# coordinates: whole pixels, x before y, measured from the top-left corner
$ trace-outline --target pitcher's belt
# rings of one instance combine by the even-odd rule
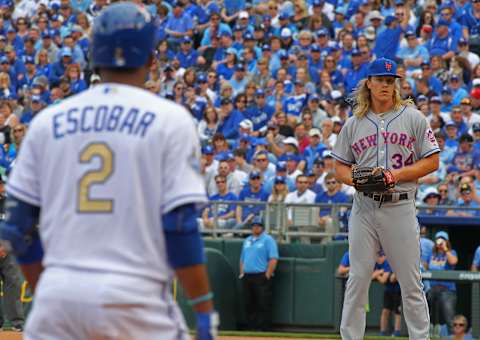
[[[395,202],[408,199],[413,198],[414,194],[414,193],[405,192],[403,193],[387,193],[383,194],[369,193],[364,192],[363,195],[373,199],[374,201],[389,202]]]

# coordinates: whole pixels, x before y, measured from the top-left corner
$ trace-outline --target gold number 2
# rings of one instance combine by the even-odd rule
[[[113,172],[113,152],[106,143],[93,143],[86,146],[80,154],[80,163],[90,163],[94,157],[99,157],[101,161],[100,168],[88,171],[79,179],[78,202],[78,211],[82,213],[111,213],[113,209],[113,199],[95,199],[90,197],[90,188],[92,185],[105,183]]]

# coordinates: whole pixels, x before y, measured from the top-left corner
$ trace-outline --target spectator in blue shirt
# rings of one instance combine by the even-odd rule
[[[255,95],[255,103],[248,108],[246,114],[249,119],[253,122],[253,127],[254,131],[259,131],[266,130],[267,124],[271,119],[275,111],[275,108],[271,106],[266,103],[265,95],[265,91],[262,89],[257,89]]]
[[[220,117],[219,123],[217,131],[222,133],[224,137],[228,140],[234,140],[238,138],[239,134],[239,125],[245,118],[241,113],[233,108],[233,104],[231,98],[221,98]]]
[[[434,246],[434,242],[426,236],[428,236],[426,231],[428,231],[426,226],[421,226],[420,231],[420,257],[424,267],[426,267],[429,260],[432,254],[432,253]]]
[[[458,209],[453,210],[449,210],[447,214],[449,216],[472,217],[476,217],[480,216],[480,210],[471,210],[463,209],[460,207],[479,208],[480,206],[474,199],[473,194],[475,189],[471,186],[473,185],[468,183],[463,183],[460,187],[460,197],[457,201]]]
[[[344,193],[340,191],[341,185],[335,178],[335,175],[332,173],[328,173],[325,177],[324,182],[327,190],[316,195],[315,199],[315,203],[326,203],[330,204],[335,203],[345,203],[349,202],[348,196]],[[324,228],[326,232],[330,233],[334,233],[339,231],[334,229],[332,213],[332,208],[321,208],[319,215],[319,225]]]
[[[362,55],[360,49],[353,49],[351,55],[351,67],[346,74],[344,80],[345,84],[345,88],[346,94],[350,94],[357,85],[360,80],[366,78],[368,65],[362,61]]]
[[[217,194],[209,197],[209,201],[222,201],[222,203],[209,206],[210,207],[205,208],[202,214],[202,218],[203,228],[213,228],[216,221],[216,227],[230,229],[235,226],[235,216],[236,204],[223,203],[230,201],[237,201],[238,199],[236,195],[228,191],[227,182],[227,178],[223,175],[218,174],[214,177],[218,192]]]
[[[468,134],[463,134],[459,139],[459,145],[457,150],[452,160],[452,164],[447,171],[459,174],[463,176],[470,176],[475,175],[477,170],[475,165],[480,161],[480,154],[474,152],[473,147],[473,137]]]
[[[239,201],[252,202],[256,203],[267,202],[269,194],[264,191],[262,184],[263,180],[260,171],[252,171],[249,176],[249,181],[244,187],[239,195]],[[250,204],[242,205],[238,204],[236,214],[237,224],[236,229],[240,229],[243,228],[252,222],[255,216],[260,216],[264,209],[265,208],[263,204]]]
[[[194,49],[192,47],[193,43],[192,39],[188,36],[184,36],[181,41],[179,52],[177,53],[176,57],[179,61],[181,67],[186,69],[197,65],[198,52]]]
[[[451,89],[453,98],[452,99],[452,104],[455,106],[460,105],[462,100],[463,99],[469,96],[469,95],[466,89],[462,87],[462,82],[460,78],[457,74],[454,74],[449,77],[449,80],[448,85]]]
[[[184,36],[188,36],[191,37],[193,33],[193,25],[194,23],[192,17],[188,14],[184,12],[184,6],[182,2],[176,0],[174,3],[172,12],[168,15],[167,23],[165,29],[165,31],[169,36],[168,40],[171,45],[170,46],[175,50],[177,49],[179,44]]]
[[[381,265],[383,270],[382,274],[378,276],[377,280],[381,283],[385,285],[383,300],[383,308],[381,313],[380,326],[380,336],[386,336],[391,335],[387,333],[390,315],[393,311],[394,317],[394,331],[392,336],[397,337],[401,336],[401,308],[402,300],[400,287],[395,274],[392,269],[387,260],[385,260]]]
[[[407,41],[407,46],[401,47],[397,53],[398,58],[402,59],[403,63],[406,68],[407,72],[407,76],[411,76],[415,72],[420,71],[420,67],[422,63],[428,62],[430,57],[427,49],[422,45],[420,45],[414,31],[414,30],[405,32],[405,37]]]
[[[457,297],[456,290],[456,285],[454,282],[446,281],[436,281],[430,280],[431,289],[427,292],[427,298],[429,303],[431,318],[431,323],[435,325],[439,325],[441,320],[445,320],[450,329],[452,329],[452,323],[455,313]],[[445,270],[454,270],[458,260],[456,251],[452,249],[448,233],[444,231],[438,231],[435,236],[435,245],[433,249],[432,255],[429,259],[428,264],[428,271]],[[440,320],[436,317],[440,314]]]
[[[349,271],[350,267],[349,255],[349,251],[347,250],[343,255],[337,270],[338,275],[343,276],[348,276]]]
[[[320,130],[316,128],[312,128],[309,132],[310,141],[310,145],[305,148],[304,152],[304,156],[306,160],[308,170],[312,171],[315,160],[320,158],[325,150],[327,150],[327,146],[321,142],[321,134]]]
[[[385,18],[384,23],[386,28],[377,35],[373,52],[377,58],[385,57],[394,60],[396,56],[399,47],[402,30],[402,26],[399,24],[398,19],[394,16],[390,15]],[[408,22],[404,18],[403,26],[406,26]]]
[[[249,329],[260,331],[264,331],[269,330],[272,317],[272,302],[273,292],[272,281],[279,256],[277,244],[273,238],[265,232],[264,223],[260,216],[254,219],[251,227],[252,235],[246,238],[243,244],[240,259],[240,279],[242,279],[245,293],[246,309],[247,320]]]
[[[450,34],[449,29],[450,23],[444,19],[440,19],[437,24],[435,28],[435,33],[430,41],[429,48],[431,55],[437,55],[441,56],[443,60],[449,60],[454,56],[457,51],[457,47],[458,39]]]

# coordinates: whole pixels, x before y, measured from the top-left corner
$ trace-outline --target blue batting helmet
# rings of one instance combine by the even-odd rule
[[[92,62],[94,67],[123,68],[137,68],[145,65],[148,59],[152,54],[155,47],[155,39],[156,25],[150,15],[146,10],[131,2],[119,2],[111,5],[104,9],[98,17],[94,20],[92,39]]]

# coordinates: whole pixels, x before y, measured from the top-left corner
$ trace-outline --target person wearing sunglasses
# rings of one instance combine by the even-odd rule
[[[448,339],[459,340],[474,340],[473,336],[472,335],[469,331],[467,318],[464,315],[458,314],[454,316],[453,323],[453,328],[451,334],[447,337]]]

